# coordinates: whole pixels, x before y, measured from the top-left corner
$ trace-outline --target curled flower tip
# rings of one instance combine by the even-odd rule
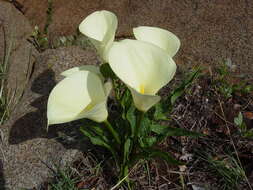
[[[133,32],[136,39],[139,40],[149,42],[163,49],[172,57],[177,53],[180,47],[180,41],[178,37],[176,35],[169,31],[161,28],[155,27],[144,26],[140,26],[133,29]]]
[[[103,11],[98,11],[94,12],[86,17],[80,24],[79,27],[80,32],[89,38],[92,43],[95,47],[97,49],[98,53],[104,62],[108,62],[108,52],[113,42],[115,37],[115,33],[117,28],[118,22],[116,15],[110,11],[102,10]]]

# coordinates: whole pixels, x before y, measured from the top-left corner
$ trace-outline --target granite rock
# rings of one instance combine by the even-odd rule
[[[6,65],[6,77],[5,90],[7,98],[10,101],[9,110],[12,110],[16,104],[17,104],[23,93],[30,76],[31,70],[37,54],[36,50],[33,46],[28,40],[32,33],[32,29],[27,19],[20,12],[16,10],[14,6],[9,3],[4,2],[0,1],[0,64]]]
[[[84,50],[78,47],[70,47],[66,48],[61,48],[53,50],[48,50],[37,56],[32,73],[22,97],[12,113],[10,118],[5,125],[1,126],[1,142],[0,146],[2,152],[0,155],[2,170],[0,175],[1,179],[1,184],[8,189],[19,189],[23,188],[30,189],[34,187],[38,187],[45,181],[54,174],[56,166],[63,166],[70,163],[76,159],[80,153],[80,150],[85,150],[85,146],[81,144],[78,127],[74,128],[69,128],[70,124],[66,124],[50,127],[48,132],[46,129],[47,124],[46,113],[46,106],[49,93],[58,81],[62,79],[60,73],[69,68],[86,64],[97,64],[97,58],[94,51]]]
[[[206,2],[201,0],[178,1],[174,0],[137,0],[133,1],[129,0],[121,0],[115,1],[109,0],[105,1],[97,0],[63,0],[59,1],[53,1],[52,21],[49,26],[49,32],[50,40],[65,35],[71,35],[75,33],[79,24],[86,16],[94,11],[103,9],[112,11],[117,14],[119,21],[119,27],[116,35],[121,38],[132,36],[132,28],[141,25],[158,26],[169,30],[178,35],[182,42],[182,46],[177,57],[177,63],[214,65],[225,60],[229,60],[235,65],[238,72],[252,78],[253,64],[253,54],[251,53],[253,50],[253,2],[248,0],[243,1],[233,0],[215,0]],[[24,8],[26,16],[34,23],[39,24],[42,17],[46,20],[44,9],[34,9],[34,4],[24,3]],[[37,17],[31,16],[31,12],[36,13]],[[39,0],[32,0],[34,1],[42,2]]]

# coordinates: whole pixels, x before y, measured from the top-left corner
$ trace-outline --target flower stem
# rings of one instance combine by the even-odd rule
[[[138,113],[135,129],[134,136],[134,147],[136,147],[138,143],[137,144],[137,140],[139,132],[141,125],[141,121],[142,121],[144,116],[144,112],[139,111],[139,115]]]
[[[118,144],[122,144],[121,143],[120,139],[117,133],[113,128],[111,124],[106,120],[105,122],[104,120],[104,123],[107,127],[108,129],[111,133],[115,139]]]
[[[141,126],[141,122],[144,116],[144,112],[139,111],[139,115],[138,113],[135,129],[134,134],[133,145],[133,149],[132,153],[135,154],[138,146],[138,136]]]

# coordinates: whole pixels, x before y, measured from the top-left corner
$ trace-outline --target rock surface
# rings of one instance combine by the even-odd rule
[[[12,103],[14,109],[9,121],[5,125],[0,127],[0,186],[9,189],[31,188],[39,185],[53,174],[50,168],[54,169],[54,165],[61,165],[72,160],[78,154],[79,144],[73,144],[72,140],[77,133],[65,127],[57,126],[46,131],[46,104],[49,93],[56,83],[61,78],[59,74],[64,70],[71,67],[86,64],[97,64],[97,59],[93,51],[83,50],[77,47],[62,48],[54,50],[48,50],[40,55],[26,39],[32,34],[32,28],[22,14],[15,9],[10,4],[0,0],[0,64],[4,61],[10,49],[9,64],[9,70],[7,78],[7,83],[9,95],[16,93],[15,98]],[[237,70],[252,77],[253,67],[253,40],[253,3],[247,0],[243,1],[234,0],[214,1],[205,2],[200,0],[182,1],[164,0],[148,1],[138,0],[133,1],[127,0],[109,1],[92,0],[64,0],[58,1],[54,0],[53,4],[52,19],[49,26],[49,38],[53,39],[63,35],[69,35],[74,34],[79,23],[89,14],[96,10],[106,9],[115,12],[119,18],[119,28],[117,34],[119,38],[132,36],[132,27],[143,25],[159,26],[167,29],[178,35],[182,43],[182,47],[176,58],[178,63],[193,64],[215,64],[226,59],[237,65]],[[16,0],[20,9],[33,25],[39,25],[42,30],[48,22],[48,16],[46,12],[48,8],[48,0]]]
[[[3,64],[7,66],[6,72],[7,76],[7,84],[6,82],[7,90],[7,97],[11,103],[9,109],[12,110],[15,105],[18,101],[22,95],[26,85],[28,78],[29,80],[31,70],[37,53],[36,49],[26,40],[31,36],[32,29],[27,19],[9,3],[3,2],[0,1],[0,64]]]
[[[74,47],[62,48],[54,50],[47,50],[40,55],[27,40],[32,31],[30,24],[22,14],[14,8],[11,4],[0,1],[0,45],[1,65],[6,58],[6,52],[10,52],[8,56],[8,73],[6,81],[8,92],[11,94],[15,92],[14,100],[10,102],[14,108],[9,119],[4,125],[0,126],[0,189],[5,189],[19,190],[23,188],[30,189],[38,186],[52,176],[54,170],[56,166],[63,166],[77,158],[81,145],[73,141],[79,133],[72,129],[61,126],[50,127],[48,133],[46,130],[47,121],[46,120],[46,106],[49,93],[54,86],[61,78],[60,73],[69,68],[85,64],[97,64],[97,58],[94,51],[84,50],[78,47]]]
[[[92,51],[85,51],[77,47],[71,47],[67,48],[62,48],[54,50],[48,50],[38,56],[34,68],[34,72],[27,86],[23,96],[13,112],[9,121],[3,126],[1,126],[1,131],[3,139],[1,145],[2,153],[0,157],[3,167],[3,179],[6,187],[12,189],[29,188],[36,187],[46,180],[52,175],[52,171],[48,168],[54,168],[58,165],[62,166],[75,158],[79,148],[81,147],[77,144],[73,144],[73,138],[71,134],[75,136],[78,132],[78,127],[75,134],[75,130],[60,126],[50,127],[48,133],[46,130],[47,121],[46,120],[46,106],[49,93],[55,85],[57,81],[61,79],[60,74],[63,71],[74,66],[79,66],[85,64],[97,64],[97,59],[95,55]],[[62,134],[71,139],[70,142],[63,137]]]
[[[74,34],[79,23],[89,14],[96,10],[106,9],[114,12],[118,15],[119,21],[119,27],[117,35],[121,37],[132,35],[132,27],[143,25],[148,25],[162,27],[167,29],[178,35],[182,42],[182,47],[177,58],[177,63],[192,64],[205,64],[210,65],[218,63],[224,60],[231,60],[233,64],[237,65],[237,71],[252,76],[253,66],[253,7],[253,2],[248,0],[243,1],[233,0],[222,0],[224,1],[215,0],[206,2],[201,0],[180,1],[170,0],[137,0],[133,1],[129,0],[121,0],[115,1],[109,0],[105,1],[97,0],[63,0],[59,1],[53,1],[52,21],[49,27],[50,38],[54,38],[58,36]],[[34,23],[38,24],[44,23],[46,18],[44,7],[47,6],[45,1],[36,0],[26,0],[23,9],[28,18]],[[35,2],[43,3],[42,9],[34,9]],[[29,1],[33,1],[33,3],[28,3]]]

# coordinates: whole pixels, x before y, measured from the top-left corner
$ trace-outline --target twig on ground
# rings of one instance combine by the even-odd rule
[[[115,190],[118,186],[119,188],[120,184],[126,180],[132,172],[139,164],[139,163],[140,162],[136,163],[133,167],[124,178],[120,180],[117,184],[110,189],[111,190]]]
[[[242,171],[243,169],[242,164],[239,157],[237,150],[232,137],[231,134],[229,127],[227,123],[226,121],[225,123],[226,127],[228,131],[228,136],[229,134],[230,141],[234,149],[237,159],[238,162],[240,167],[241,167]],[[227,121],[225,115],[222,105],[222,104],[219,98],[218,100],[220,107],[224,120]],[[246,172],[243,172],[245,179],[250,189],[251,190],[252,190],[252,187],[245,173]]]

